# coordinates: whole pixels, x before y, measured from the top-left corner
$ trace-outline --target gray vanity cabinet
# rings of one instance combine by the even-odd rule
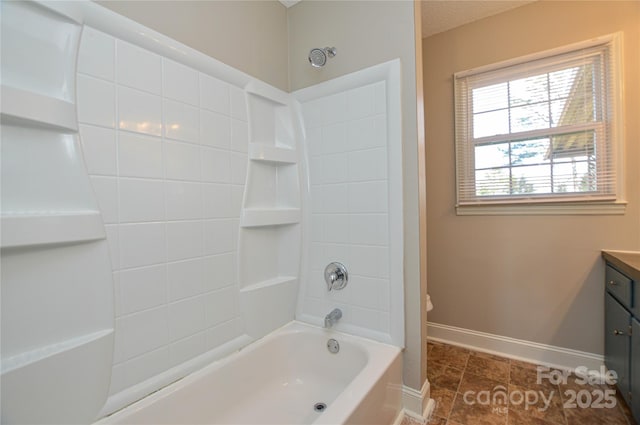
[[[634,389],[636,394],[640,394],[640,322],[637,318],[633,318],[632,320],[631,353],[635,356],[632,361],[631,375],[630,386]],[[631,406],[633,414],[636,420],[640,421],[640,399],[639,401],[640,395],[636,395],[634,400],[628,404]]]
[[[606,261],[605,280],[605,363],[608,369],[615,371],[618,376],[617,386],[630,408],[635,418],[640,421],[640,313],[640,268],[640,254],[606,251],[602,254]]]
[[[605,297],[605,362],[608,369],[616,372],[618,377],[617,381],[617,385],[620,391],[627,403],[631,404],[630,381],[630,357],[631,339],[629,332],[631,321],[631,314],[608,292]]]

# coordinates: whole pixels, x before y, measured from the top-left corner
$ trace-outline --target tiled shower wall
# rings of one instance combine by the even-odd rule
[[[343,317],[338,324],[338,329],[345,324],[388,335],[390,331],[389,216],[386,93],[385,82],[383,81],[304,103],[303,107],[310,167],[309,174],[311,198],[311,246],[306,280],[304,285],[303,313],[322,318],[336,306],[342,309]],[[343,290],[327,292],[323,272],[326,265],[333,261],[343,262],[349,273],[349,283]]]
[[[237,337],[243,333],[236,276],[237,233],[247,165],[248,131],[245,95],[241,89],[90,28],[85,28],[79,53],[77,89],[80,132],[86,164],[106,227],[116,286],[116,337],[111,394],[130,387]]]

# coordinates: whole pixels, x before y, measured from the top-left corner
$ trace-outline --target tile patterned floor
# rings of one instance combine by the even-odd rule
[[[588,399],[597,400],[598,395],[611,388],[604,385],[588,385],[577,382],[575,376],[568,377],[567,381],[555,385],[545,378],[538,384],[536,365],[444,344],[428,342],[428,376],[431,386],[431,396],[437,403],[430,425],[637,425],[623,400],[616,394],[615,405],[610,399],[611,408],[594,408]],[[402,423],[408,425],[415,424],[409,418]],[[579,397],[572,401],[571,394],[575,394]],[[601,404],[609,405],[604,399]],[[570,403],[575,403],[576,407],[572,408]]]

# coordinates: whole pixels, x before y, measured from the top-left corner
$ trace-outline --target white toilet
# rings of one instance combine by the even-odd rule
[[[1,180],[1,423],[6,424],[22,423],[54,424],[89,423],[95,420],[106,400],[110,383],[114,336],[114,294],[109,251],[103,224],[82,158],[78,133],[75,90],[76,58],[82,25],[69,16],[64,16],[39,3],[2,1],[1,6],[2,101]]]

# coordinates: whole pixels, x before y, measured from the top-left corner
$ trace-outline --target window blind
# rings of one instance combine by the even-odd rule
[[[615,200],[618,191],[615,148],[617,110],[616,106],[618,65],[613,36],[602,39],[478,69],[455,74],[456,159],[457,175],[457,200],[459,206],[484,203],[551,202],[560,201]]]

